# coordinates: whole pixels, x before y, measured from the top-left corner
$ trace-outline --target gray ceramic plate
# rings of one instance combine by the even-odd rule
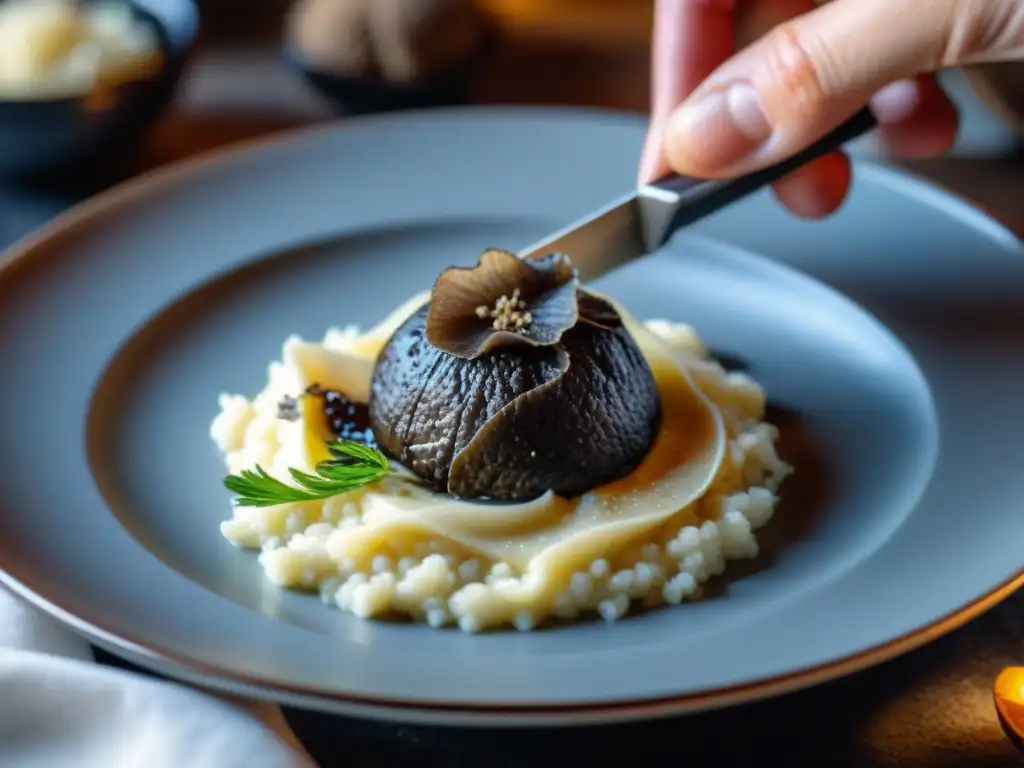
[[[288,333],[318,336],[331,324],[375,322],[451,263],[469,263],[488,244],[517,249],[628,189],[643,134],[639,119],[579,112],[495,109],[433,113],[348,122],[161,172],[89,202],[17,247],[0,275],[0,505],[0,562],[7,585],[100,644],[151,668],[214,687],[335,712],[447,723],[547,724],[619,719],[713,707],[790,690],[852,671],[921,644],[976,614],[1016,586],[1024,537],[1020,386],[1024,378],[1024,256],[1016,238],[984,216],[932,187],[880,167],[858,165],[853,197],[838,215],[820,224],[791,220],[767,195],[742,203],[682,235],[660,254],[606,279],[602,287],[642,315],[692,322],[713,348],[746,364],[777,403],[786,457],[797,466],[760,560],[734,572],[708,600],[605,624],[594,622],[526,634],[467,635],[406,625],[364,622],[264,582],[254,556],[220,540],[217,524],[229,513],[220,460],[206,433],[221,390],[256,393]]]

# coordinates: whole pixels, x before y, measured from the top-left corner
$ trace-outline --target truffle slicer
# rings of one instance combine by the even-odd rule
[[[847,121],[804,150],[777,164],[744,176],[726,179],[702,180],[671,174],[640,188],[600,209],[518,254],[522,258],[532,258],[555,252],[566,253],[579,271],[580,280],[593,280],[628,262],[658,250],[678,230],[770,184],[811,161],[840,148],[846,143],[875,128],[877,123],[869,108],[864,108]]]

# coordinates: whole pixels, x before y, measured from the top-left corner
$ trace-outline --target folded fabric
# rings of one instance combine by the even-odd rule
[[[222,699],[179,685],[95,664],[88,643],[55,621],[22,603],[0,588],[0,765],[21,768],[227,768],[311,768],[315,766],[288,727],[279,708],[269,704]]]

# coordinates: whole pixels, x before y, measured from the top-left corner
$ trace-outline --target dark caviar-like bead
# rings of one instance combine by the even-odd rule
[[[310,387],[307,394],[319,397],[323,404],[324,414],[330,431],[340,439],[362,443],[371,446],[375,446],[370,424],[368,406],[353,401],[337,391],[322,389],[318,387]]]

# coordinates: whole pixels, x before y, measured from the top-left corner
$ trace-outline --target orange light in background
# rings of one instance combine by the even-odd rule
[[[526,30],[532,38],[559,40],[564,43],[585,41],[608,57],[624,50],[642,50],[646,68],[653,15],[653,0],[476,0],[477,4],[501,23],[507,31]]]
[[[994,702],[1001,726],[1009,739],[1018,750],[1024,751],[1024,667],[1010,667],[1003,670],[996,679],[993,688]]]

